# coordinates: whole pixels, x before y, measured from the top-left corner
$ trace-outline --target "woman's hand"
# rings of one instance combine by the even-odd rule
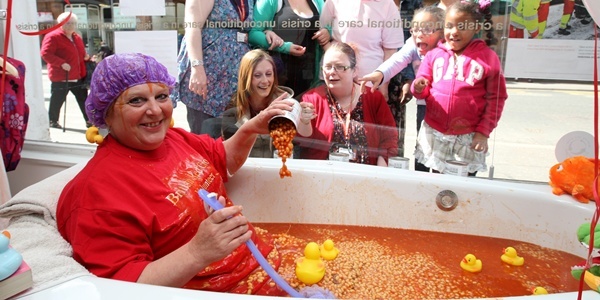
[[[482,152],[487,153],[488,149],[488,137],[487,137],[481,133],[477,132],[475,132],[471,145],[471,149],[472,149],[477,152]]]
[[[203,99],[206,99],[208,90],[207,85],[208,84],[204,66],[194,66],[196,67],[191,67],[191,71],[189,85],[189,89],[193,92],[203,97]]]
[[[373,92],[378,89],[379,86],[383,79],[383,73],[379,71],[375,71],[373,72],[368,74],[358,79],[359,82],[360,80],[360,87],[361,93],[365,93],[366,84],[367,82],[371,82],[372,83],[371,92]]]
[[[314,106],[312,103],[304,102],[300,102],[301,107],[301,111],[300,120],[303,124],[309,124],[313,119],[317,117],[317,116],[315,112]]]
[[[426,79],[422,77],[421,77],[414,80],[414,88],[417,93],[421,93],[429,84],[429,81]]]
[[[290,48],[290,54],[294,56],[300,56],[304,55],[305,51],[306,51],[306,47],[300,46],[301,45],[292,44]]]
[[[267,40],[267,43],[271,46],[267,49],[269,50],[273,50],[273,49],[281,46],[284,44],[284,40],[277,35],[277,34],[270,30],[264,30],[265,35]]]
[[[212,212],[200,225],[196,234],[189,243],[189,247],[191,254],[199,265],[207,265],[223,258],[250,239],[252,234],[248,226],[248,220],[241,214],[242,206],[231,206]],[[225,198],[220,195],[219,200],[223,205],[225,202]]]
[[[321,28],[321,29],[314,33],[313,37],[311,38],[314,40],[316,39],[318,43],[322,46],[326,45],[331,39],[331,37],[328,30],[324,28]]]
[[[316,119],[317,115],[313,104],[308,102],[300,102],[301,110],[300,118],[300,122],[297,126],[297,133],[302,136],[305,137],[311,136],[313,133],[313,128],[310,120]]]
[[[286,111],[292,111],[293,107],[294,101],[286,99],[290,97],[288,93],[284,93],[278,97],[270,103],[268,107],[263,110],[257,115],[241,126],[238,132],[247,130],[251,133],[261,134],[265,134],[269,133],[268,124],[273,117],[285,114]]]

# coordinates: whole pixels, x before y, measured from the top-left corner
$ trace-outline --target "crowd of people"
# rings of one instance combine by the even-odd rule
[[[108,134],[83,170],[65,187],[58,202],[57,223],[60,233],[72,245],[74,258],[94,274],[103,277],[151,284],[228,292],[277,295],[284,294],[267,276],[252,276],[260,270],[256,261],[243,244],[251,238],[277,268],[282,260],[276,244],[268,234],[255,230],[228,197],[224,184],[244,163],[249,156],[272,157],[268,124],[270,119],[290,111],[299,100],[302,112],[297,128],[298,158],[326,160],[332,153],[345,154],[350,162],[387,167],[388,158],[398,155],[399,125],[390,107],[390,95],[385,83],[407,66],[415,75],[406,88],[425,103],[415,153],[416,160],[425,169],[444,173],[445,161],[458,160],[466,163],[470,176],[486,169],[487,139],[498,123],[507,95],[499,58],[490,47],[496,39],[491,32],[482,32],[491,21],[489,1],[472,2],[444,1],[435,6],[415,9],[406,46],[402,28],[344,26],[372,21],[378,24],[400,20],[398,6],[391,0],[372,1],[312,0],[187,0],[185,21],[202,23],[223,18],[246,21],[257,15],[265,20],[290,21],[302,18],[311,24],[294,35],[279,28],[265,28],[242,31],[238,28],[188,28],[178,57],[179,75],[175,78],[168,74],[166,67],[151,57],[138,53],[115,54],[102,59],[94,71],[85,105],[86,116],[93,127],[107,128]],[[185,103],[191,132],[172,127],[173,100]],[[200,188],[216,193],[226,208],[215,212],[204,205],[197,193]],[[394,99],[408,99],[397,95]]]

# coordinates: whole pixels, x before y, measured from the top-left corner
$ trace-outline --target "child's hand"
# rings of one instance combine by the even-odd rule
[[[402,95],[400,99],[399,98],[401,105],[404,105],[408,103],[413,97],[412,93],[410,91],[410,86],[412,82],[413,81],[409,81],[405,83],[404,83],[401,90]]]
[[[379,86],[382,81],[383,77],[383,73],[379,71],[375,71],[362,77],[357,80],[361,82],[360,87],[361,93],[365,93],[366,84],[367,82],[371,82],[372,83],[371,92],[373,92],[378,89]]]
[[[414,80],[414,86],[415,92],[420,93],[429,85],[429,81],[426,79],[422,77],[421,77]]]
[[[488,149],[488,137],[487,137],[481,133],[477,132],[475,132],[474,136],[472,141],[471,148],[472,149],[477,152],[482,152],[487,153]]]

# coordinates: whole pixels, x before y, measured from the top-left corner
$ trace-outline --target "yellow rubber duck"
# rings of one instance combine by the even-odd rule
[[[518,266],[522,266],[524,263],[524,258],[517,255],[517,252],[515,248],[511,247],[506,247],[508,248],[503,249],[503,255],[501,256],[501,260],[506,263],[511,265]]]
[[[543,295],[548,294],[548,291],[543,287],[537,286],[539,287],[535,287],[532,292],[534,296],[535,295]]]
[[[321,245],[320,249],[320,253],[322,258],[326,260],[334,260],[337,256],[339,252],[339,250],[338,249],[334,247],[334,242],[330,239],[328,239]]]
[[[480,272],[482,269],[482,264],[481,260],[477,259],[474,254],[467,254],[460,263],[461,268],[469,272]]]
[[[595,275],[588,271],[585,271],[584,276],[584,282],[593,290],[597,292],[600,292],[600,277]]]
[[[295,272],[298,279],[302,282],[308,285],[318,283],[324,277],[325,271],[325,266],[320,256],[319,246],[316,242],[311,242],[306,245],[304,252],[304,257],[301,257],[296,260],[296,267]]]

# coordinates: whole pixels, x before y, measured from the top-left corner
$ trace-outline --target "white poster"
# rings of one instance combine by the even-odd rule
[[[593,75],[594,41],[586,40],[548,40],[526,39],[510,39],[508,43],[505,70],[505,76],[509,78],[522,78],[581,81],[593,81]]]
[[[121,11],[121,15],[126,16],[163,16],[166,14],[165,1],[163,0],[120,0],[119,5]]]
[[[113,6],[112,11],[112,23],[114,24],[115,28],[122,29],[135,29],[137,21],[135,16],[126,16],[121,13],[121,10],[119,6]]]
[[[170,30],[168,31],[115,31],[115,53],[124,53],[139,52],[153,57],[166,66],[169,72],[172,76],[177,77],[178,73],[177,68],[177,30]]]

